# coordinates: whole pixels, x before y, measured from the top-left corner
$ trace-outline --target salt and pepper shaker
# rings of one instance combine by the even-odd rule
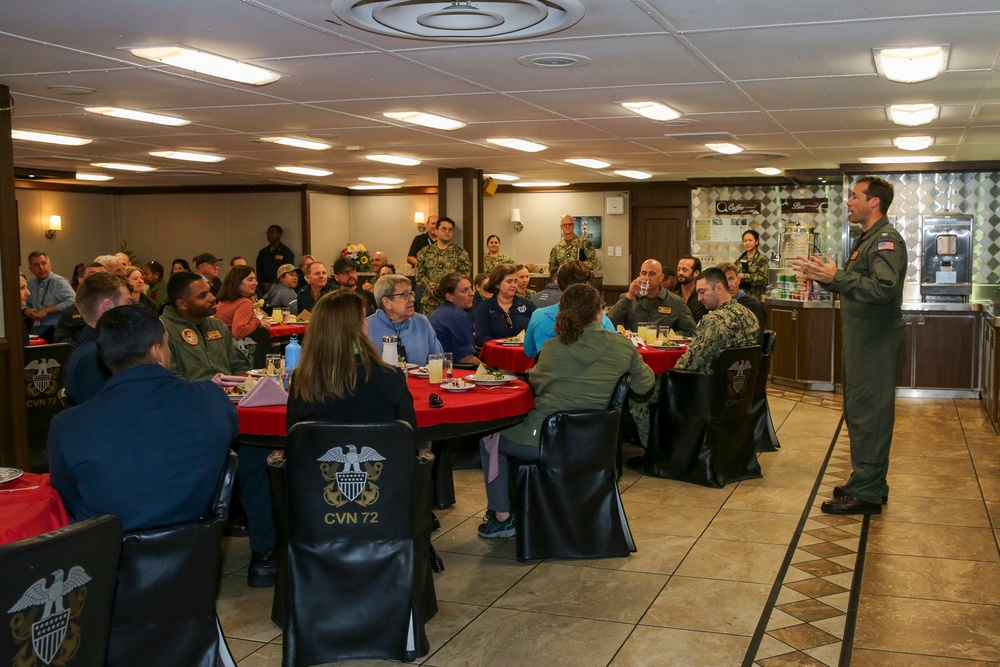
[[[398,337],[393,335],[388,335],[382,337],[382,360],[386,363],[392,366],[398,365],[398,352],[397,347],[398,341]]]

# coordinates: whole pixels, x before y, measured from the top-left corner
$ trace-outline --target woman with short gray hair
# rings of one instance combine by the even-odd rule
[[[381,353],[383,336],[396,336],[398,340],[397,348],[401,360],[422,366],[426,365],[429,354],[443,352],[442,348],[428,319],[424,316],[415,312],[415,297],[412,285],[407,277],[395,274],[380,277],[374,286],[373,293],[378,307],[377,311],[366,319],[368,326],[368,337]]]

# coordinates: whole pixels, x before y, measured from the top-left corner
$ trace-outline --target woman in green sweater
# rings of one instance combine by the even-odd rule
[[[541,427],[545,419],[553,413],[572,410],[606,409],[619,377],[627,371],[631,376],[631,387],[637,393],[646,393],[653,387],[656,377],[627,338],[602,328],[601,296],[589,283],[570,286],[562,295],[555,326],[556,336],[543,345],[537,365],[528,372],[528,380],[535,393],[535,407],[522,422],[501,432],[498,438],[484,438],[480,446],[488,499],[488,511],[478,531],[481,538],[509,537],[515,535],[514,520],[510,512],[506,455],[537,461]],[[491,466],[495,473],[491,480]]]

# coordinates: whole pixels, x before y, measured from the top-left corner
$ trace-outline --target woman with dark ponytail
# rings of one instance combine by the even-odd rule
[[[506,456],[537,461],[541,427],[545,419],[553,413],[573,410],[606,409],[617,381],[626,372],[631,373],[631,389],[641,395],[653,389],[655,376],[627,338],[602,328],[602,306],[600,294],[590,284],[576,284],[563,291],[555,326],[556,337],[545,342],[535,367],[528,371],[528,380],[535,392],[535,407],[522,422],[501,432],[498,439],[484,438],[480,447],[488,499],[488,509],[484,521],[479,527],[479,536],[485,538],[508,537],[515,534],[514,519],[510,512]],[[490,479],[491,459],[495,459],[494,478]]]

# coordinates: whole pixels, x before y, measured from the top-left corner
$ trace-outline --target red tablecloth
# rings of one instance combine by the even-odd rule
[[[535,365],[536,360],[525,355],[522,346],[501,345],[498,341],[489,341],[482,347],[480,357],[487,365],[516,373],[524,373]],[[638,350],[643,359],[656,375],[666,372],[673,367],[686,349],[682,347],[675,350],[657,350],[640,347]]]
[[[486,341],[481,350],[480,358],[484,363],[494,368],[502,369],[513,373],[522,374],[535,365],[536,360],[525,355],[523,345],[504,345],[496,340]]]
[[[48,474],[24,473],[20,478],[0,485],[0,544],[5,544],[35,536],[68,525],[69,521],[67,513],[58,494],[50,483]]]
[[[423,379],[408,377],[407,384],[414,401],[418,427],[429,427],[447,423],[470,423],[523,415],[534,407],[534,396],[525,382],[514,381],[500,388],[490,390],[479,386],[467,392],[457,393],[445,391]],[[282,405],[250,408],[238,407],[240,433],[249,435],[286,436],[286,408]],[[443,408],[430,408],[428,403],[431,392],[437,393],[444,403]]]
[[[273,324],[269,330],[271,338],[281,337],[285,337],[293,335],[301,335],[307,331],[307,324]]]

